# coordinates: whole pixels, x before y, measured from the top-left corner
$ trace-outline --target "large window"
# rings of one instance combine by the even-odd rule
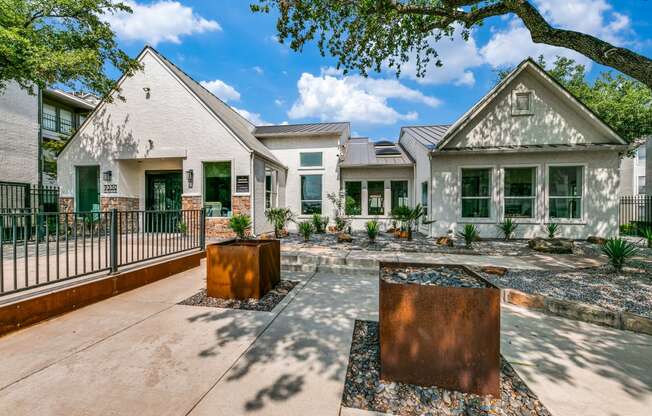
[[[204,206],[206,209],[206,216],[211,217],[226,217],[231,215],[231,192],[232,188],[231,179],[231,162],[211,162],[203,164],[204,180]]]
[[[428,216],[428,205],[429,207],[428,200],[429,200],[428,195],[428,181],[424,181],[421,185],[421,204],[425,211],[425,215],[427,219]]]
[[[322,175],[303,175],[301,178],[301,213],[305,215],[320,214],[322,213]]]
[[[638,194],[646,194],[646,176],[638,176]]]
[[[557,166],[549,168],[549,217],[561,219],[579,219],[582,217],[583,175],[583,168],[580,166]]]
[[[408,181],[391,181],[391,208],[392,212],[397,208],[401,206],[408,206]]]
[[[362,183],[358,181],[353,182],[345,182],[345,215],[362,215]]]
[[[267,209],[271,208],[272,204],[272,176],[271,174],[267,174],[265,178],[265,205],[266,209]]]
[[[491,169],[486,168],[478,169],[462,169],[461,194],[461,216],[464,218],[489,218],[491,215],[490,202],[491,204]]]
[[[505,168],[504,173],[504,214],[506,218],[533,218],[534,216],[536,189],[536,168],[532,167],[526,167],[522,168]]]
[[[300,167],[322,167],[322,152],[301,152],[300,155]]]
[[[367,186],[368,188],[368,215],[384,215],[384,181],[369,181]]]

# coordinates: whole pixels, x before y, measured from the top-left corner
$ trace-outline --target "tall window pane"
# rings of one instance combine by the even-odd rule
[[[210,162],[204,164],[204,205],[206,209],[206,216],[211,217],[225,217],[231,215],[231,162]]]
[[[401,206],[408,206],[408,181],[391,181],[391,208],[392,212],[397,208]]]
[[[301,178],[301,213],[305,215],[318,214],[322,214],[322,175],[303,175]]]
[[[558,166],[549,168],[549,218],[574,219],[580,219],[582,216],[582,206],[583,168],[580,166]]]
[[[62,108],[59,110],[60,124],[60,132],[68,134],[72,132],[73,122],[73,114],[69,111]]]
[[[508,218],[533,218],[534,214],[536,183],[536,168],[506,168],[504,171],[505,175],[504,180],[504,215]]]
[[[346,215],[362,215],[362,182],[345,182],[345,211]]]
[[[368,215],[384,215],[384,181],[368,181]]]
[[[300,167],[322,167],[322,152],[301,152],[300,155]]]
[[[56,108],[52,105],[44,103],[42,109],[43,112],[42,117],[42,126],[46,129],[52,131],[57,131],[57,121]]]
[[[425,211],[426,219],[428,215],[428,199],[429,201],[428,194],[428,183],[429,182],[425,181],[421,183],[421,204]]]
[[[490,218],[491,178],[491,169],[462,169],[462,178],[461,185],[462,189],[461,196],[461,205],[462,209],[461,216],[465,218]]]
[[[272,175],[268,174],[265,179],[265,203],[266,209],[267,209],[271,208],[272,194]]]

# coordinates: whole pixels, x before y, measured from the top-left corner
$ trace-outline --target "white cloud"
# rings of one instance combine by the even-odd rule
[[[630,19],[626,16],[613,11],[611,5],[604,0],[535,0],[537,8],[542,14],[553,26],[577,31],[590,34],[617,45],[627,44],[626,35],[630,33]],[[485,46],[481,49],[481,53],[486,62],[493,67],[509,66],[517,64],[528,56],[535,57],[543,55],[548,62],[553,62],[556,56],[568,57],[588,66],[592,65],[590,59],[572,50],[532,42],[530,34],[519,19],[513,18],[508,21],[508,28],[501,30],[495,30],[493,36]]]
[[[251,69],[259,75],[262,75],[264,72],[264,70],[259,66],[255,66]]]
[[[267,125],[272,124],[267,121],[264,120],[259,113],[257,113],[251,112],[247,110],[234,107],[231,107],[245,118],[250,121],[253,125],[258,126]]]
[[[231,101],[238,101],[240,98],[240,93],[233,87],[218,79],[217,80],[207,81],[201,81],[200,84],[205,88],[215,95],[221,99],[226,102]]]
[[[154,46],[161,42],[180,43],[180,36],[211,31],[220,31],[221,27],[216,21],[206,19],[196,14],[191,7],[187,7],[176,1],[164,0],[148,4],[142,4],[128,0],[124,2],[132,8],[133,14],[121,12],[106,16],[106,19],[121,40],[134,40],[143,41]]]
[[[275,99],[275,102],[274,100],[275,105],[276,105],[280,107],[284,105],[285,103],[285,101],[281,99]]]
[[[309,117],[317,117],[323,121],[342,120],[372,124],[393,124],[400,120],[413,120],[419,117],[417,112],[410,112],[403,114],[391,107],[388,103],[388,99],[398,99],[406,101],[421,103],[431,107],[439,106],[442,102],[436,98],[425,95],[421,92],[407,87],[394,79],[374,79],[357,76],[341,76],[341,72],[331,68],[327,68],[318,76],[308,73],[303,73],[297,83],[299,97],[288,112],[288,116],[292,119],[297,119]]]

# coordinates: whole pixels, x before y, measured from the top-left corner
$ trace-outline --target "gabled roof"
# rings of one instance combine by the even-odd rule
[[[412,166],[414,162],[404,149],[398,144],[393,145],[399,153],[385,156],[376,154],[377,146],[367,138],[351,138],[346,142],[343,160],[340,164],[340,167],[391,167]],[[378,149],[388,150],[389,146],[381,146]]]
[[[350,130],[350,123],[346,122],[333,122],[329,123],[317,123],[295,124],[278,125],[256,126],[253,134],[257,137],[270,137],[281,136],[304,135],[338,135]]]
[[[269,149],[260,142],[253,134],[254,126],[246,119],[184,72],[161,54],[150,46],[146,46],[144,50],[148,50],[161,60],[166,67],[177,76],[177,78],[201,100],[212,113],[216,116],[252,151],[262,157],[281,166],[284,166],[272,153]]]
[[[431,125],[427,126],[409,126],[401,128],[401,137],[411,137],[429,150],[434,150],[437,146],[450,127],[450,125]]]
[[[443,148],[455,135],[459,131],[467,125],[471,121],[485,108],[487,104],[494,100],[503,89],[523,71],[528,70],[537,75],[545,82],[567,99],[570,105],[576,108],[590,119],[596,122],[599,127],[604,130],[605,134],[620,144],[626,145],[628,143],[623,139],[609,126],[603,121],[591,110],[570,93],[567,89],[553,78],[538,64],[532,58],[528,58],[523,61],[488,93],[451,126],[441,138],[433,151]]]

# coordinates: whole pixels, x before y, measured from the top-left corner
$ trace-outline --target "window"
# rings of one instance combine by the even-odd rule
[[[533,115],[533,106],[532,91],[520,91],[518,92],[514,92],[512,96],[512,115]]]
[[[646,194],[646,177],[644,176],[638,176],[638,194]]]
[[[303,175],[301,178],[301,213],[305,215],[320,214],[322,213],[322,175]]]
[[[266,209],[268,209],[272,207],[272,177],[269,173],[265,178],[265,205]]]
[[[301,152],[300,155],[300,167],[322,167],[322,152]]]
[[[384,215],[384,181],[368,181],[368,215]]]
[[[73,126],[73,115],[70,111],[60,108],[59,111],[59,119],[60,127],[59,131],[62,133],[68,134],[72,132]]]
[[[408,206],[408,181],[391,181],[391,208],[392,212],[397,208],[401,206]]]
[[[231,215],[231,192],[232,188],[231,181],[231,162],[211,162],[203,164],[204,182],[204,206],[206,209],[206,216],[211,217],[226,217]]]
[[[534,214],[536,185],[536,168],[530,167],[525,168],[505,168],[504,173],[504,214],[506,218],[533,218]]]
[[[57,131],[57,121],[56,108],[49,104],[44,103],[42,109],[43,112],[42,117],[42,122],[43,128],[52,131]]]
[[[549,168],[549,217],[563,219],[580,219],[582,216],[582,208],[583,168],[580,166],[557,166]]]
[[[362,215],[362,183],[358,181],[359,182],[345,182],[345,215]]]
[[[461,216],[464,218],[489,218],[491,214],[490,210],[491,190],[491,170],[487,168],[483,169],[462,169],[461,198],[461,205],[462,209]]]
[[[429,201],[428,194],[428,181],[424,181],[421,185],[421,204],[425,211],[425,216],[427,219],[428,213],[428,199]]]
[[[645,162],[646,158],[646,149],[645,145],[641,145],[638,149],[637,152],[638,161]]]

